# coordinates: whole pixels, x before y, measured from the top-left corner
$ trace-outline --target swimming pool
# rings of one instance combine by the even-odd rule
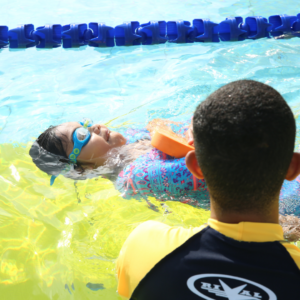
[[[191,115],[196,105],[210,93],[229,81],[245,78],[259,80],[276,88],[290,104],[294,112],[298,117],[300,98],[300,38],[278,40],[266,39],[229,43],[203,44],[199,43],[182,45],[168,44],[155,46],[117,47],[110,49],[96,49],[88,47],[68,51],[61,48],[50,50],[29,49],[20,51],[0,50],[0,163],[0,253],[1,257],[0,280],[0,293],[3,298],[23,299],[117,299],[114,263],[123,242],[133,228],[143,221],[153,219],[179,226],[198,226],[207,220],[208,213],[180,203],[168,202],[165,208],[153,199],[157,211],[149,210],[144,202],[122,200],[109,181],[98,179],[75,182],[60,176],[53,187],[49,187],[49,177],[36,169],[28,154],[30,143],[42,131],[50,125],[55,125],[65,121],[78,120],[85,116],[105,123],[114,128],[122,128],[138,124],[145,124],[151,119],[159,117],[183,120]],[[191,21],[195,18],[207,18],[219,22],[230,16],[270,15],[279,13],[296,14],[294,1],[227,1],[175,1],[155,0],[142,3],[135,1],[109,1],[101,3],[97,1],[40,1],[37,6],[36,1],[31,0],[26,2],[12,1],[1,4],[1,23],[12,28],[20,23],[32,23],[37,26],[52,23],[66,24],[73,22],[103,21],[112,26],[120,25],[125,19],[146,22],[152,19],[170,20],[179,18]]]

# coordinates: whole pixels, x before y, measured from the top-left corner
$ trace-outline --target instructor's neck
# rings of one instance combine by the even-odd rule
[[[213,199],[211,199],[211,218],[216,220],[220,222],[227,223],[236,224],[242,222],[248,222],[269,223],[273,223],[278,224],[279,222],[278,217],[279,219],[279,201],[274,201],[274,205],[269,207],[268,210],[268,214],[259,213],[254,211],[254,212],[249,211],[241,213],[237,212],[233,212],[220,210],[216,204],[215,203]]]

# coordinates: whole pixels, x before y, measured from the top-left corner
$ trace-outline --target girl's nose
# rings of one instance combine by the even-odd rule
[[[107,128],[105,125],[100,124],[96,124],[92,126],[91,129],[93,133],[94,131],[94,133],[99,135],[101,131],[102,128],[108,129]]]
[[[96,133],[94,134],[99,134],[101,131],[101,126],[98,124],[96,124],[90,127],[91,132]]]

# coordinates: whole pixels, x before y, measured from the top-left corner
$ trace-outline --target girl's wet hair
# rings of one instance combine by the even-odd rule
[[[64,148],[64,143],[68,142],[60,138],[55,133],[57,126],[50,126],[47,130],[43,132],[33,144],[31,148],[29,153],[32,158],[33,162],[35,163],[38,168],[50,175],[57,175],[65,168],[66,164],[70,163]]]
[[[63,171],[68,164],[72,164],[68,157],[64,147],[68,142],[67,136],[63,135],[63,138],[58,137],[56,134],[56,128],[59,126],[51,126],[41,134],[33,144],[29,152],[30,155],[33,161],[38,168],[49,175],[53,175],[57,176]],[[65,177],[71,178],[77,180],[82,180],[86,179],[84,172],[84,170],[80,164],[81,163],[76,163],[73,168],[76,172],[69,172],[68,174],[64,174]]]
[[[63,144],[65,143],[66,145],[66,142],[64,141],[55,134],[56,128],[59,126],[51,126],[46,130],[38,137],[37,142],[42,148],[53,154],[61,156],[68,158]]]

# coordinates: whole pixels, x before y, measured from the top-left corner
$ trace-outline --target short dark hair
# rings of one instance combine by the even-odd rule
[[[210,194],[221,210],[226,211],[246,212],[250,210],[255,212],[266,213],[269,205],[277,197],[291,161],[294,149],[296,128],[294,116],[291,110],[281,95],[273,88],[262,83],[251,80],[240,80],[228,84],[220,88],[209,96],[204,102],[200,103],[194,114],[193,122],[195,147],[197,160],[206,180]]]

